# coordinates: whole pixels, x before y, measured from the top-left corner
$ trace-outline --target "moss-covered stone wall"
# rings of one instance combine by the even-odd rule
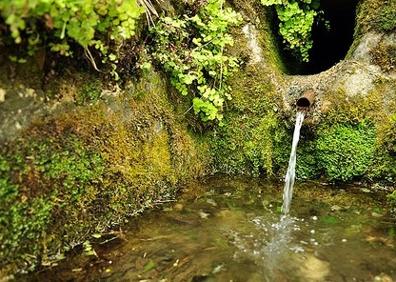
[[[105,232],[109,227],[120,224],[128,216],[136,214],[149,207],[154,207],[163,201],[174,197],[180,184],[188,179],[206,174],[210,163],[209,147],[188,131],[187,126],[175,112],[168,97],[166,80],[158,73],[150,72],[138,82],[131,83],[124,91],[97,93],[103,86],[86,76],[74,77],[76,84],[60,83],[63,94],[67,93],[74,100],[45,117],[36,117],[17,134],[3,142],[0,151],[0,268],[31,268],[38,264],[46,264],[57,259],[61,253],[90,238],[91,234]],[[7,92],[6,99],[11,99],[12,92]]]

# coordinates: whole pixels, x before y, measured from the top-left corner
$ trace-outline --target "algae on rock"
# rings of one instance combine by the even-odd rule
[[[109,227],[122,223],[126,217],[138,213],[146,208],[155,206],[156,202],[174,197],[179,183],[198,176],[206,174],[207,168],[206,164],[210,162],[207,145],[195,140],[180,117],[176,116],[171,103],[168,98],[167,85],[159,74],[152,72],[144,79],[115,96],[104,96],[101,101],[83,106],[65,108],[45,118],[37,118],[28,125],[18,137],[3,143],[0,161],[1,208],[0,225],[1,250],[0,254],[2,268],[15,262],[17,267],[34,266],[35,262],[49,263],[53,255],[60,251],[64,251],[86,240],[90,234],[103,232]]]

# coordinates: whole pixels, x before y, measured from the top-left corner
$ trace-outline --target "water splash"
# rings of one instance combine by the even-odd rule
[[[286,216],[289,212],[290,206],[292,199],[293,189],[295,178],[296,155],[296,151],[300,135],[300,130],[305,116],[304,112],[299,111],[301,112],[297,112],[296,118],[296,122],[293,137],[292,146],[287,173],[285,177],[285,183],[283,197],[283,202],[282,211]]]
[[[253,224],[255,228],[255,232],[231,231],[229,234],[232,244],[236,246],[237,250],[232,257],[236,260],[251,259],[258,265],[263,266],[260,270],[261,279],[259,281],[271,282],[274,281],[284,281],[285,266],[284,264],[289,262],[292,253],[296,254],[305,252],[304,246],[296,242],[293,236],[293,232],[299,232],[303,223],[300,219],[284,215],[279,219],[277,214],[271,212],[270,216],[257,216],[248,221]]]
[[[292,233],[300,229],[298,223],[299,220],[288,215],[292,199],[293,189],[295,179],[296,153],[298,143],[300,136],[300,132],[305,114],[306,113],[299,111],[296,116],[296,122],[293,137],[292,146],[287,173],[285,177],[285,181],[282,210],[283,214],[277,222],[270,224],[273,220],[264,219],[260,217],[254,218],[252,221],[257,228],[256,234],[248,234],[248,236],[242,236],[236,232],[234,235],[234,243],[242,253],[252,256],[259,263],[264,262],[266,275],[262,278],[266,281],[272,281],[283,271],[281,266],[286,255],[291,251],[295,253],[304,252],[304,248],[300,246],[290,246],[293,238]]]

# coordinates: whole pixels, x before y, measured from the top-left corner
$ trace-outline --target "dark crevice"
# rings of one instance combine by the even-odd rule
[[[330,30],[326,29],[322,21],[314,24],[312,33],[313,47],[310,52],[310,60],[308,63],[302,62],[292,56],[290,52],[284,48],[281,52],[282,57],[288,73],[294,75],[298,74],[303,75],[315,74],[328,69],[340,61],[344,59],[353,41],[353,37],[355,24],[356,8],[358,0],[321,0],[321,8],[324,12],[324,18],[330,22]]]
[[[297,107],[304,108],[309,108],[311,104],[307,98],[303,97],[297,100]]]

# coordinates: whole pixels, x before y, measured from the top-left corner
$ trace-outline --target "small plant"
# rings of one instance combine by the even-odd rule
[[[75,97],[75,100],[76,104],[81,105],[88,103],[92,103],[100,99],[101,93],[102,95],[101,89],[101,85],[99,81],[95,81],[91,82],[85,83],[82,87]]]
[[[309,52],[313,45],[313,41],[311,37],[312,27],[317,18],[321,19],[320,15],[323,15],[323,11],[319,10],[320,4],[320,0],[261,0],[261,3],[266,6],[275,6],[276,12],[280,22],[279,25],[279,32],[283,39],[286,46],[294,52],[298,58],[305,62],[309,62]],[[325,24],[328,29],[329,27],[329,22],[322,20]]]
[[[118,55],[115,46],[119,46],[123,41],[132,37],[135,33],[136,22],[145,9],[135,0],[114,1],[110,0],[97,1],[83,0],[78,1],[60,0],[42,0],[30,1],[20,0],[16,1],[0,0],[0,14],[6,25],[8,33],[16,44],[26,46],[28,55],[32,55],[37,49],[45,44],[49,46],[51,51],[56,52],[64,56],[73,56],[72,43],[76,43],[82,47],[86,56],[92,64],[94,68],[98,70],[95,58],[92,53],[95,49],[100,56],[103,63],[110,63],[112,75],[117,79],[116,66]]]
[[[96,256],[96,257],[98,256],[95,250],[92,245],[89,241],[85,241],[83,244],[83,246],[84,254],[87,256]]]
[[[170,75],[172,85],[183,95],[193,95],[193,111],[200,116],[203,121],[221,121],[224,102],[231,99],[230,88],[227,84],[227,80],[238,67],[238,63],[236,58],[225,54],[225,47],[233,45],[233,39],[229,33],[230,27],[238,25],[241,21],[241,16],[230,8],[223,8],[224,0],[209,0],[207,4],[201,8],[197,14],[191,17],[176,18],[164,17],[152,30],[154,41],[154,57]]]
[[[396,206],[396,190],[394,191],[388,195],[387,194],[387,198],[391,205]]]

